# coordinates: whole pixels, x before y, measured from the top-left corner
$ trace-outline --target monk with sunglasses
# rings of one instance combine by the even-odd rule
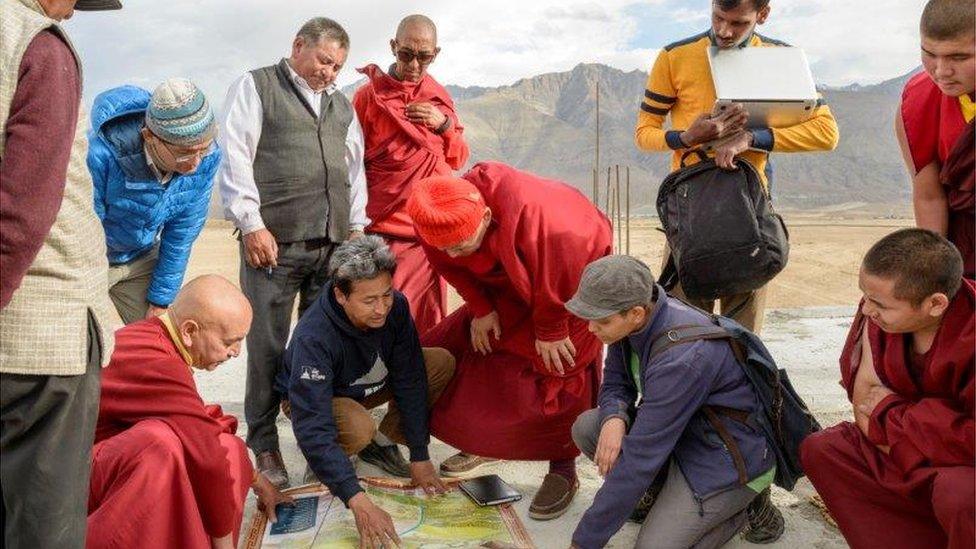
[[[365,136],[365,165],[368,193],[367,215],[373,221],[366,231],[385,237],[397,258],[398,268],[393,280],[394,286],[408,298],[412,315],[421,334],[445,317],[446,305],[446,282],[431,269],[414,231],[413,224],[405,210],[405,204],[415,181],[437,175],[449,176],[465,165],[470,153],[463,137],[463,129],[449,93],[427,71],[439,54],[436,26],[427,16],[411,14],[400,22],[390,46],[394,61],[385,71],[374,63],[358,70],[369,79],[356,93],[353,102]]]

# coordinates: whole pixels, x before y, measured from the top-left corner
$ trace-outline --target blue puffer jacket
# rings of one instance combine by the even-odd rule
[[[92,109],[87,162],[94,181],[94,205],[106,233],[109,263],[115,265],[127,263],[150,251],[159,241],[159,256],[148,291],[147,301],[159,306],[169,306],[182,283],[192,244],[198,236],[206,220],[213,180],[219,165],[221,154],[218,148],[205,157],[193,174],[175,175],[165,186],[158,181],[145,159],[141,130],[151,93],[134,86],[121,86],[101,93],[95,99]]]

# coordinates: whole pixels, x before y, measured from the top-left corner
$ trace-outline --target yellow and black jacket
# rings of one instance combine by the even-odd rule
[[[709,31],[666,46],[659,54],[649,75],[638,115],[635,137],[637,148],[646,151],[673,151],[671,170],[678,170],[684,147],[679,138],[680,131],[688,128],[699,115],[712,110],[716,97],[706,50],[715,43]],[[836,122],[826,102],[821,98],[813,116],[803,123],[787,128],[770,128],[754,130],[753,148],[738,156],[754,166],[766,184],[771,178],[771,169],[768,163],[769,152],[800,152],[833,150],[840,138]],[[788,44],[753,33],[740,47],[757,47],[784,46]],[[670,114],[670,130],[664,130],[664,121]],[[691,164],[696,161],[693,154],[686,163]]]

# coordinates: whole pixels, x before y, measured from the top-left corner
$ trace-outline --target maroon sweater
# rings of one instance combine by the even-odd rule
[[[5,147],[0,163],[0,310],[8,304],[40,249],[57,216],[62,200],[69,157],[77,124],[81,92],[80,74],[74,55],[61,38],[52,31],[46,30],[38,34],[27,47],[19,68],[17,88],[13,97],[5,130]]]

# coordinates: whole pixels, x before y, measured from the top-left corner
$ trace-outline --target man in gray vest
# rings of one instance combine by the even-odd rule
[[[256,312],[247,343],[247,376],[245,402],[248,446],[255,454],[258,469],[278,487],[288,486],[288,476],[280,455],[276,425],[280,399],[273,386],[289,331],[296,294],[299,300],[298,316],[312,303],[327,279],[329,258],[335,245],[360,234],[369,223],[365,213],[366,197],[362,131],[349,101],[337,88],[335,80],[346,59],[350,41],[345,30],[332,19],[317,16],[304,24],[293,41],[291,56],[273,65],[250,71],[231,85],[224,106],[220,144],[226,156],[217,177],[226,217],[232,220],[241,234],[240,284]]]
[[[80,107],[82,72],[78,55],[58,22],[72,16],[74,10],[121,9],[119,0],[0,0],[0,203],[0,411],[0,504],[2,508],[0,548],[81,548],[85,546],[90,457],[98,409],[100,367],[108,361],[112,346],[105,238],[93,205],[92,181],[86,165],[86,124]]]

